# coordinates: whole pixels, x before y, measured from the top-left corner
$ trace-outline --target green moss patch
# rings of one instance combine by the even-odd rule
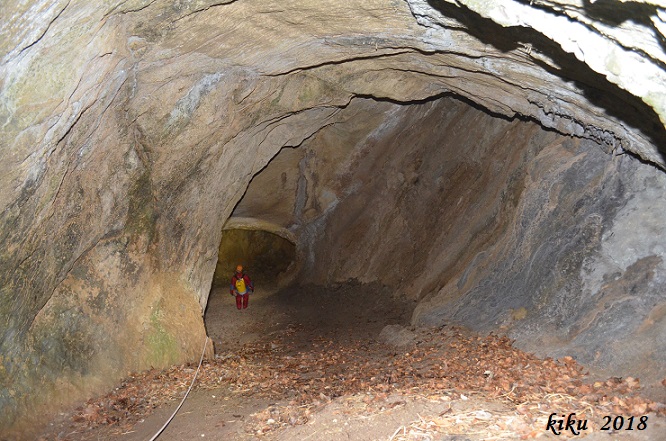
[[[147,363],[154,366],[161,366],[175,363],[179,360],[180,353],[176,339],[164,328],[163,320],[165,315],[159,302],[153,308],[149,321],[149,330],[146,338],[147,350]]]

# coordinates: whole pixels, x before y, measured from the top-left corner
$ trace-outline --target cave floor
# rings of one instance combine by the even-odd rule
[[[593,381],[573,359],[543,360],[514,348],[508,339],[493,335],[483,337],[461,328],[448,327],[421,329],[408,328],[413,303],[392,297],[388,288],[351,282],[324,287],[299,286],[272,293],[258,288],[246,310],[238,311],[226,287],[212,291],[206,315],[207,332],[215,344],[215,359],[204,361],[194,389],[172,422],[157,439],[162,440],[395,440],[443,440],[454,441],[568,438],[635,440],[666,440],[666,406],[640,397],[640,383],[631,377]],[[132,375],[106,396],[95,398],[53,421],[40,439],[137,441],[151,439],[173,412],[189,385],[197,366],[190,365]],[[558,420],[574,412],[576,420],[587,420],[587,430],[557,430],[560,436],[546,430],[552,412]],[[608,415],[618,424],[622,415],[623,429],[601,431]]]

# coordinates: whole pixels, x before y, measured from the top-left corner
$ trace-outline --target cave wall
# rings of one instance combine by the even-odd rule
[[[663,217],[666,212],[666,200],[659,190],[665,182],[663,173],[629,158],[613,159],[583,142],[580,147],[550,146],[538,154],[527,166],[523,195],[518,205],[510,233],[491,246],[478,250],[464,270],[448,280],[417,308],[413,319],[420,323],[462,323],[487,332],[498,328],[516,339],[520,346],[543,356],[571,355],[587,365],[601,369],[610,375],[624,376],[633,371],[647,383],[657,384],[664,376],[664,339],[666,322],[663,318],[665,278],[665,241]]]
[[[503,332],[515,339],[518,346],[546,357],[570,355],[608,375],[639,375],[647,385],[659,386],[666,363],[666,298],[666,198],[663,193],[666,177],[662,171],[628,157],[608,155],[600,144],[547,131],[530,121],[499,119],[456,99],[443,99],[436,102],[396,110],[400,122],[354,153],[350,172],[334,180],[338,202],[328,213],[310,251],[313,255],[305,278],[320,284],[354,279],[391,285],[396,294],[418,301],[412,320],[415,325],[463,325],[482,332]],[[319,148],[318,138],[309,142]]]
[[[534,19],[548,9],[558,17],[581,9],[539,4],[513,22],[494,17],[498,11],[442,2],[375,0],[341,2],[296,0],[277,2],[131,0],[94,3],[79,0],[47,2],[10,0],[0,10],[0,241],[0,427],[36,415],[27,409],[55,408],[107,386],[129,371],[198,357],[204,334],[201,312],[205,306],[216,262],[221,229],[253,178],[282,148],[298,146],[350,115],[359,98],[378,98],[388,110],[392,101],[418,101],[454,93],[508,118],[524,114],[560,132],[598,141],[608,153],[630,152],[663,167],[663,48],[640,36],[644,29],[663,39],[663,8],[646,1],[647,9],[631,10],[633,29],[624,22],[607,24],[606,14],[585,10],[571,21],[589,33],[569,34],[581,44],[586,37],[603,35],[613,47],[611,69],[588,61],[570,44],[553,39]],[[295,211],[276,214],[275,222],[302,228],[303,251],[310,253],[333,208],[338,194],[323,181],[284,182],[299,189],[293,197]],[[611,70],[639,52],[646,67],[640,91],[627,81],[636,71]],[[381,126],[377,112],[367,128],[358,128],[359,140]],[[363,148],[340,141],[340,157]],[[322,190],[316,198],[305,199],[308,184]],[[585,47],[583,54],[595,50],[609,54],[603,46]],[[624,35],[636,41],[642,52],[626,44]],[[331,144],[341,134],[325,133]],[[656,310],[648,317],[657,323],[660,316]],[[367,185],[381,187],[380,181],[368,180]],[[336,278],[348,269],[338,266]]]
[[[327,218],[312,247],[313,258],[308,276],[317,282],[324,283],[356,278],[363,282],[378,281],[395,287],[398,294],[419,300],[460,269],[469,253],[485,248],[511,227],[512,215],[523,188],[521,184],[525,165],[542,146],[559,138],[554,132],[547,132],[535,124],[495,117],[459,100],[448,98],[420,105],[396,106],[385,124],[362,144],[349,162],[350,170],[339,178],[341,200]]]

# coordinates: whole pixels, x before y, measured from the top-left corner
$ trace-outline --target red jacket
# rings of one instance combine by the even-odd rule
[[[246,294],[248,292],[247,291],[253,292],[254,290],[253,284],[251,280],[247,274],[243,273],[239,278],[239,274],[236,274],[231,278],[230,293],[233,295],[236,291],[237,293],[236,286],[236,282],[240,280],[241,278],[244,280],[246,288]],[[245,293],[238,293],[241,294],[245,294]]]

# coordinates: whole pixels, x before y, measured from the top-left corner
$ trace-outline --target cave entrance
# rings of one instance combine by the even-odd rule
[[[242,265],[255,283],[265,289],[271,290],[279,286],[283,285],[295,268],[297,260],[295,241],[290,237],[288,232],[284,232],[277,228],[268,228],[260,222],[244,220],[240,221],[233,219],[225,227],[222,234],[218,252],[218,259],[213,279],[213,290],[226,288],[237,265]]]

